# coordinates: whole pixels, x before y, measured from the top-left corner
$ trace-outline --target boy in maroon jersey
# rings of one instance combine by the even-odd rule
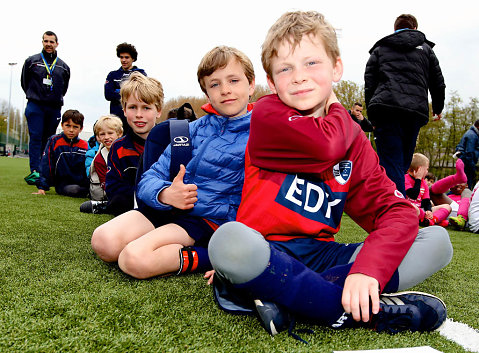
[[[440,299],[428,294],[394,292],[414,286],[448,264],[452,257],[452,248],[447,231],[439,227],[430,227],[419,231],[414,209],[397,190],[379,165],[377,156],[358,124],[353,121],[338,101],[332,89],[333,82],[339,82],[343,71],[335,31],[318,12],[293,12],[284,14],[271,28],[262,47],[262,61],[272,93],[258,101],[252,114],[250,136],[246,153],[245,181],[237,221],[224,224],[214,233],[209,246],[209,256],[219,281],[242,292],[242,296],[255,301],[258,314],[269,333],[275,334],[289,326],[284,322],[285,312],[336,328],[371,325],[378,331],[398,332],[407,329],[415,331],[430,331],[438,328],[446,319],[446,307]],[[369,233],[364,243],[341,244],[334,241],[334,234],[338,232],[343,211]]]

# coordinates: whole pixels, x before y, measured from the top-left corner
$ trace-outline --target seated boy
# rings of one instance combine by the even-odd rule
[[[73,197],[85,197],[88,193],[88,179],[87,179],[84,166],[85,162],[85,154],[88,147],[86,142],[78,137],[83,128],[84,116],[77,110],[68,110],[62,115],[61,126],[63,132],[59,134],[51,136],[48,140],[40,164],[40,176],[35,183],[39,190],[33,194],[38,194],[45,195],[45,191],[49,190],[51,186],[55,186],[55,190],[58,194]]]
[[[289,326],[280,322],[284,311],[335,328],[366,326],[393,332],[409,329],[423,331],[437,329],[447,317],[443,301],[429,294],[387,294],[416,285],[446,265],[452,259],[452,248],[447,231],[441,227],[433,226],[419,230],[414,208],[406,201],[380,167],[377,156],[365,135],[338,101],[332,89],[332,83],[340,80],[343,70],[334,28],[318,12],[287,12],[271,28],[262,47],[262,62],[272,94],[259,99],[253,111],[245,164],[245,181],[237,221],[221,225],[211,238],[208,249],[210,260],[219,280],[256,303],[256,308],[263,323],[271,335]],[[363,244],[342,244],[334,242],[334,234],[338,233],[343,210],[369,234]]]
[[[251,61],[238,49],[222,46],[213,49],[204,56],[198,68],[198,80],[210,103],[202,107],[208,114],[189,124],[191,141],[193,148],[191,161],[185,166],[181,165],[179,172],[171,183],[169,173],[172,148],[168,146],[159,159],[142,177],[138,186],[138,198],[153,209],[166,211],[176,209],[165,217],[160,213],[132,210],[100,226],[94,231],[91,242],[94,250],[102,260],[109,262],[117,261],[121,270],[134,277],[141,279],[159,275],[200,271],[211,268],[206,247],[213,232],[219,225],[235,219],[240,200],[244,174],[244,153],[249,133],[250,115],[249,97],[254,93],[254,71]]]
[[[108,115],[100,117],[94,126],[94,133],[100,143],[99,149],[93,158],[88,175],[90,179],[90,197],[92,201],[85,201],[80,207],[80,211],[88,213],[101,210],[107,205],[107,199],[105,190],[105,186],[107,170],[107,159],[110,148],[115,140],[122,136],[123,132],[122,123],[121,119],[114,115]],[[97,203],[94,210],[92,200],[95,201],[103,202],[103,204]]]
[[[160,116],[163,103],[163,91],[161,83],[157,79],[147,77],[137,72],[133,72],[127,81],[123,82],[120,95],[127,122],[131,129],[122,137],[113,142],[108,155],[105,189],[108,201],[106,208],[104,203],[92,201],[92,213],[109,213],[115,215],[119,215],[134,208],[134,195],[136,184],[136,174],[140,159],[142,155],[146,138]]]

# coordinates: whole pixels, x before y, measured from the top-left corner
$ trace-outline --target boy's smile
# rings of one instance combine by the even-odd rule
[[[304,36],[298,46],[292,51],[291,45],[285,40],[278,48],[278,55],[272,58],[272,78],[268,78],[268,83],[272,91],[277,94],[281,100],[287,105],[298,110],[302,114],[306,116],[324,116],[326,103],[331,94],[333,82],[338,82],[342,75],[342,63],[340,58],[333,64],[332,60],[327,54],[321,39],[311,36]]]
[[[114,141],[120,137],[118,133],[114,130],[109,128],[106,128],[99,131],[99,138],[102,144],[109,150],[109,149]]]
[[[137,135],[144,139],[147,137],[150,131],[155,125],[156,121],[161,115],[161,111],[158,111],[155,104],[148,104],[139,100],[134,93],[128,99],[125,106],[124,111],[128,124]]]
[[[246,113],[249,100],[254,91],[254,81],[250,84],[244,72],[243,66],[236,59],[231,59],[225,67],[215,70],[211,75],[204,78],[204,83],[206,88],[208,100],[215,110],[221,115],[227,117],[235,117],[240,116]]]

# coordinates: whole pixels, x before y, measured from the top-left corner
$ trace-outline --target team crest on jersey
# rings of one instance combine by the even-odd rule
[[[339,184],[344,185],[349,181],[351,175],[352,169],[352,161],[346,160],[347,161],[342,161],[337,164],[333,167],[333,174],[335,178],[335,179]]]
[[[277,195],[275,201],[285,207],[301,215],[306,218],[319,222],[334,228],[339,226],[347,194],[347,192],[335,191],[326,183],[322,181],[312,181],[300,178],[296,175],[287,175],[283,182]]]

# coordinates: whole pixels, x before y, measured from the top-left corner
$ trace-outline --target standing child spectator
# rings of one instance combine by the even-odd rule
[[[100,143],[99,149],[95,155],[88,174],[90,179],[90,198],[93,200],[84,202],[80,207],[80,211],[88,213],[93,211],[93,207],[92,201],[101,201],[103,205],[98,204],[95,210],[103,209],[102,205],[106,208],[107,202],[105,187],[107,168],[107,159],[110,148],[114,141],[123,135],[122,121],[116,115],[107,115],[101,117],[95,124],[94,129],[94,133]]]
[[[262,47],[262,60],[269,86],[274,94],[260,98],[254,108],[251,121],[251,131],[245,157],[245,180],[237,221],[221,225],[210,240],[208,251],[212,265],[222,283],[226,282],[256,304],[257,311],[267,330],[272,334],[289,327],[280,323],[284,311],[334,328],[355,327],[373,327],[378,331],[427,331],[437,329],[446,319],[445,305],[440,299],[425,293],[392,293],[416,285],[446,265],[452,259],[452,248],[447,232],[442,227],[428,227],[419,231],[414,209],[403,197],[379,165],[377,156],[366,136],[338,101],[332,89],[333,82],[339,81],[343,71],[335,30],[318,12],[298,12],[285,13],[271,28]],[[338,233],[343,210],[369,234],[364,243],[342,244],[334,241],[334,234]]]
[[[73,197],[85,197],[88,193],[88,179],[87,179],[84,166],[85,162],[85,154],[88,147],[86,142],[78,137],[83,128],[84,116],[77,110],[68,110],[62,115],[61,126],[63,132],[59,134],[51,136],[48,140],[40,164],[40,177],[35,183],[38,189],[35,194],[45,195],[45,191],[49,190],[50,186],[55,186],[55,190],[58,194]]]
[[[120,269],[131,276],[141,279],[159,275],[186,273],[211,269],[206,247],[213,232],[219,225],[235,219],[240,200],[244,174],[244,152],[249,133],[251,106],[247,103],[254,90],[254,71],[251,61],[240,51],[231,47],[221,46],[213,49],[204,56],[198,68],[198,81],[210,104],[202,107],[208,114],[189,124],[191,143],[193,147],[192,158],[186,166],[182,165],[176,177],[170,183],[171,146],[167,147],[156,163],[144,173],[138,186],[138,198],[153,209],[166,211],[174,209],[183,210],[166,217],[143,210],[130,211],[102,225],[95,230],[92,237],[92,247],[101,259],[108,262],[118,261]]]
[[[130,127],[127,123],[127,120],[125,116],[121,102],[120,90],[122,85],[129,77],[134,72],[138,72],[146,76],[146,72],[144,70],[132,64],[137,61],[138,53],[134,45],[125,42],[118,45],[116,49],[116,53],[121,63],[121,67],[117,70],[109,72],[106,79],[104,87],[104,95],[106,100],[110,101],[110,114],[113,114],[117,116],[122,120],[125,134],[129,132]]]
[[[427,157],[420,153],[414,153],[408,172],[405,176],[405,187],[407,200],[417,208],[419,220],[419,224],[423,226],[428,226],[436,224],[445,227],[448,225],[447,218],[451,212],[451,207],[448,203],[432,205],[429,190],[429,186],[425,178],[428,172],[429,166],[429,161]],[[441,184],[441,181],[436,182]]]

